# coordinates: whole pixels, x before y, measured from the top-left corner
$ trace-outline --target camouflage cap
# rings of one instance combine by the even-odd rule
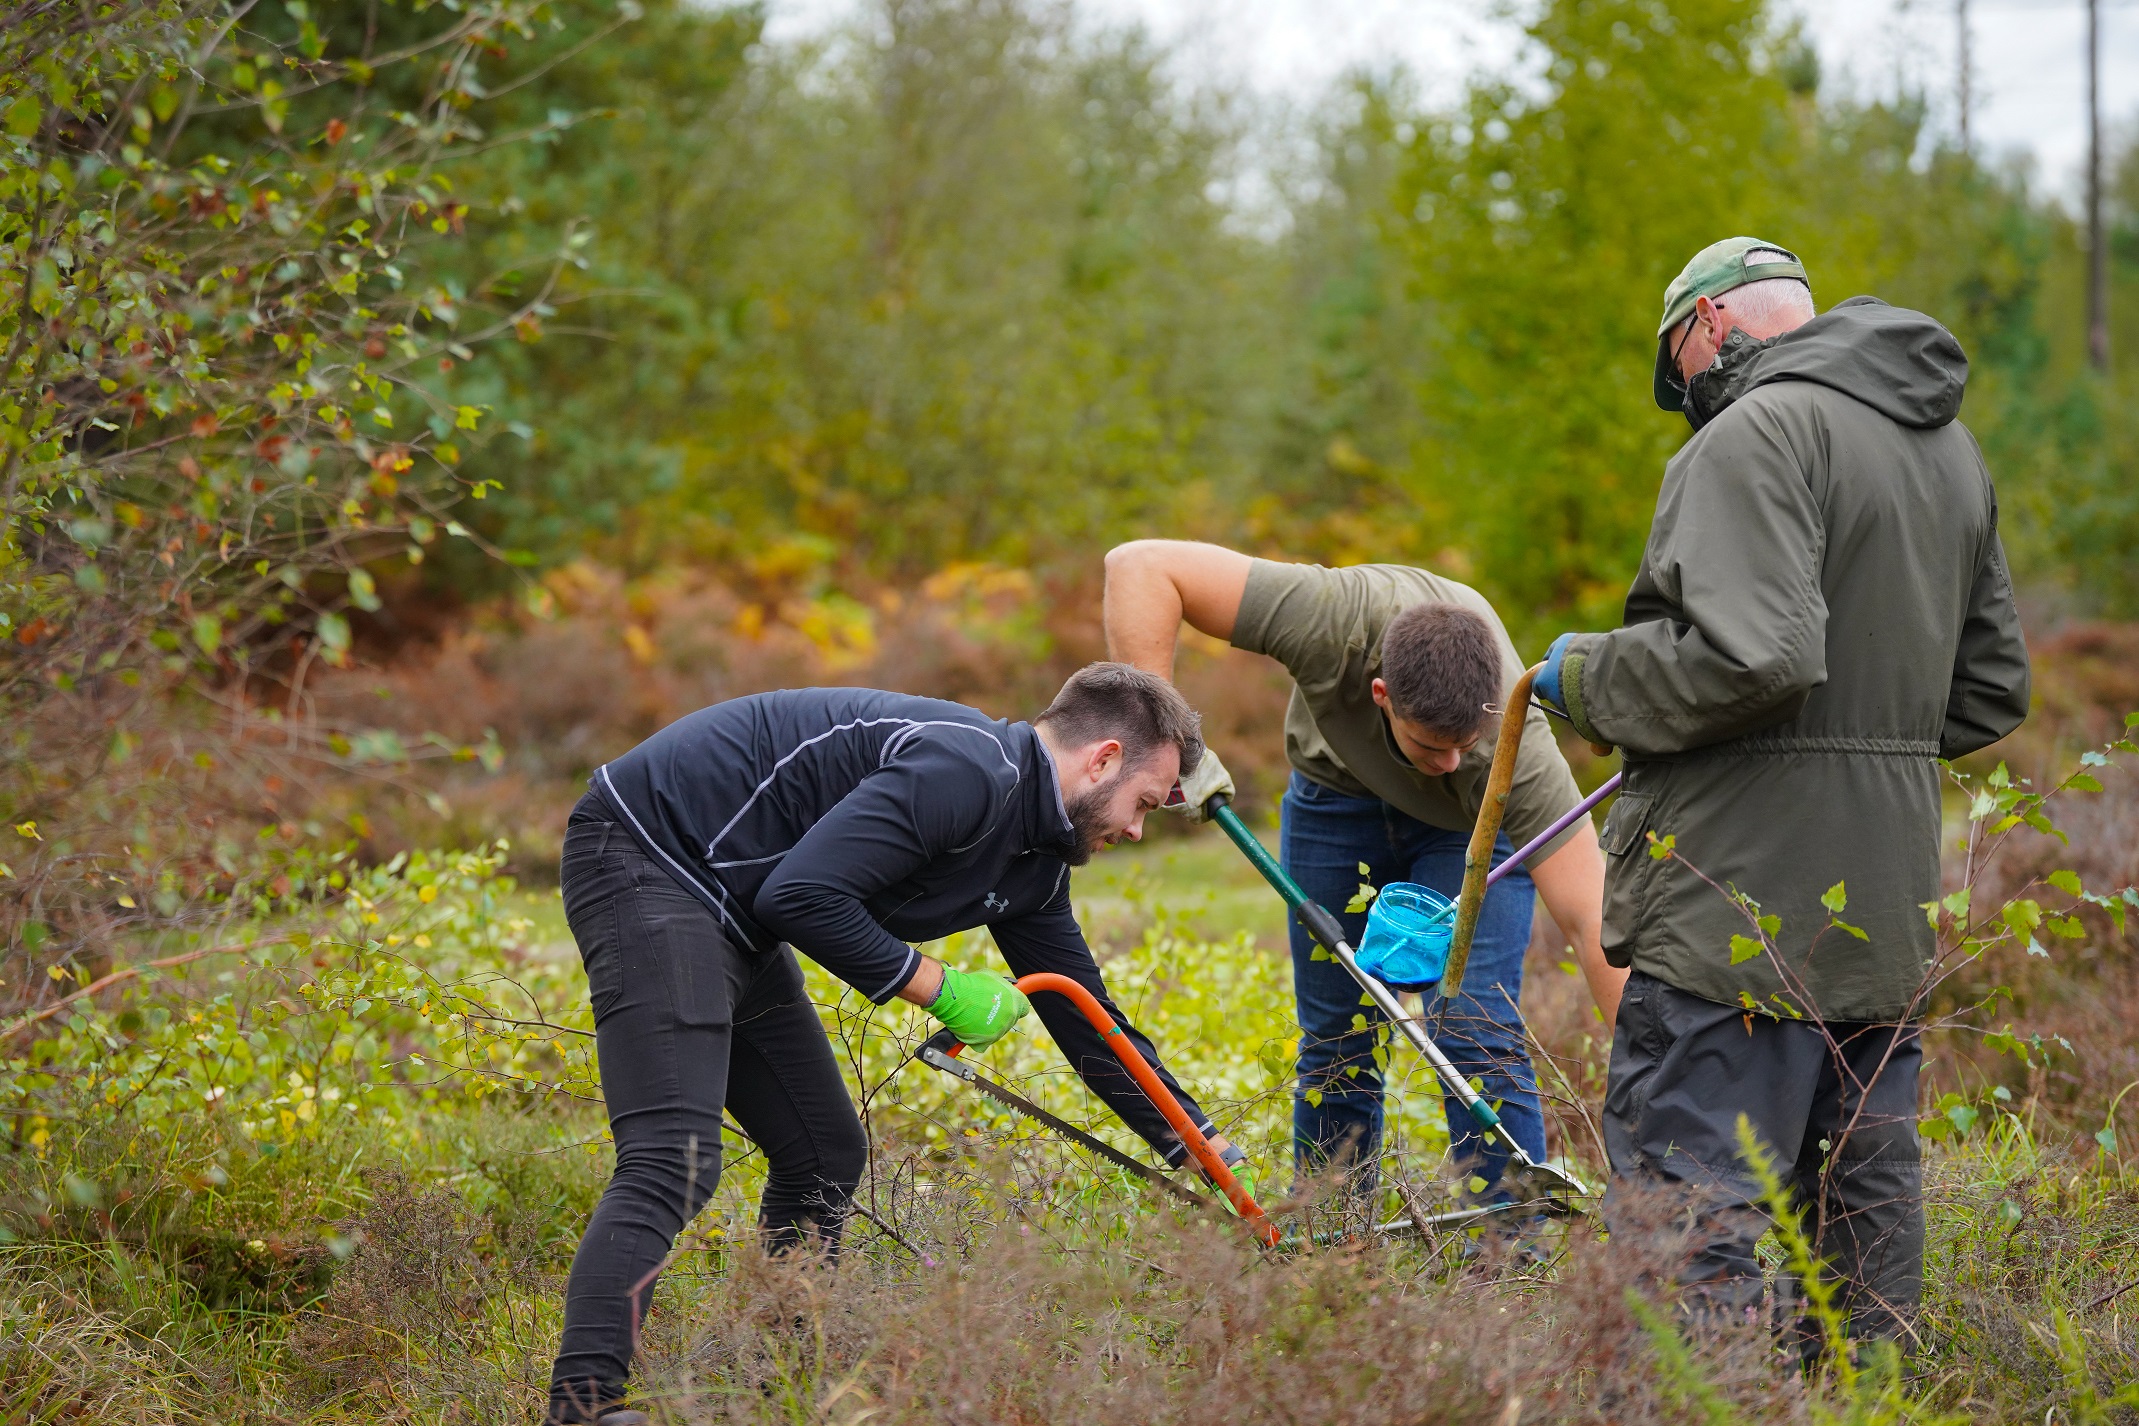
[[[1719,241],[1696,254],[1666,289],[1663,315],[1657,332],[1658,346],[1654,379],[1656,405],[1669,412],[1683,409],[1683,392],[1677,381],[1667,334],[1695,310],[1697,299],[1704,296],[1712,300],[1737,287],[1774,278],[1791,278],[1811,285],[1798,256],[1777,244],[1742,236]]]

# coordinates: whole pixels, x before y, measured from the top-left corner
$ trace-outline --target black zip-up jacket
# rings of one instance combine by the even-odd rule
[[[1077,980],[1098,997],[1202,1129],[1210,1122],[1111,1001],[1070,904],[1068,861],[1075,844],[1051,758],[1030,725],[997,720],[955,703],[875,690],[824,688],[779,691],[734,699],[685,716],[595,773],[591,786],[652,857],[711,908],[740,943],[763,953],[785,940],[879,1004],[903,989],[920,962],[911,944],[986,925],[1015,975],[1053,971]],[[1098,1034],[1062,995],[1042,994],[1034,1009],[1082,1079],[1130,1127],[1176,1164],[1186,1150]]]

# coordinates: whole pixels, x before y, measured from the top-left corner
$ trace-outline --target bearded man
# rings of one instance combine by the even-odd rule
[[[897,998],[927,1010],[970,1046],[992,1044],[1033,1008],[1011,982],[946,966],[910,945],[986,925],[1012,973],[1058,972],[1090,989],[1206,1135],[1213,1126],[1114,1007],[1070,906],[1070,870],[1107,844],[1140,838],[1144,819],[1203,755],[1198,717],[1169,682],[1124,665],[1097,663],[1080,670],[1032,723],[1002,721],[955,703],[867,689],[803,688],[739,698],[690,714],[599,770],[568,823],[561,874],[566,915],[587,967],[601,1080],[616,1147],[616,1167],[573,1262],[551,1392],[550,1422],[640,1426],[646,1415],[618,1407],[653,1282],[676,1237],[710,1196],[719,1178],[724,1109],[768,1160],[759,1231],[769,1249],[835,1248],[869,1147],[794,953],[800,951],[878,1004]],[[1187,1151],[1105,1042],[1062,995],[1042,996],[1038,1016],[1090,1088],[1173,1165]],[[1234,1163],[1241,1152],[1214,1135],[1212,1145]]]

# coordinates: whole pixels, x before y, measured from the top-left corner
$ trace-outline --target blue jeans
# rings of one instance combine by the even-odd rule
[[[1384,1019],[1337,960],[1315,958],[1316,944],[1295,917],[1290,929],[1300,1040],[1294,1094],[1295,1163],[1307,1172],[1339,1160],[1356,1164],[1370,1187],[1382,1139],[1384,1079],[1373,1054]],[[1416,882],[1454,897],[1460,889],[1468,833],[1429,826],[1374,798],[1357,798],[1330,790],[1294,772],[1281,804],[1280,861],[1310,897],[1337,915],[1354,947],[1364,934],[1367,912],[1344,912],[1362,880],[1377,887],[1399,881]],[[1529,874],[1517,870],[1492,886],[1484,902],[1460,996],[1448,1007],[1435,1041],[1464,1076],[1480,1084],[1515,1141],[1538,1160],[1545,1157],[1544,1119],[1519,1013],[1524,958],[1531,935],[1535,889]],[[1452,1161],[1496,1185],[1509,1156],[1504,1145],[1487,1145],[1461,1100],[1443,1091]],[[1514,850],[1504,834],[1495,844],[1495,865]],[[1435,1008],[1435,991],[1427,991],[1428,1010]]]

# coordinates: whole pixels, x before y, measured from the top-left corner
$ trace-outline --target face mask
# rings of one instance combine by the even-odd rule
[[[1689,378],[1684,391],[1682,409],[1694,431],[1700,430],[1722,409],[1724,384],[1719,364],[1714,364]]]
[[[1733,329],[1727,336],[1710,366],[1695,374],[1686,384],[1682,409],[1696,432],[1723,411],[1743,390],[1742,379],[1753,356],[1764,350],[1778,338],[1755,340],[1742,329]]]

